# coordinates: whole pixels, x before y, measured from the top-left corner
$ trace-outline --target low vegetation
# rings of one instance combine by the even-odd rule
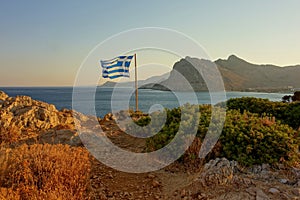
[[[0,129],[0,144],[7,144],[12,143],[18,141],[21,137],[21,131],[15,127],[11,128],[13,127],[6,127],[6,128],[1,126]]]
[[[233,110],[231,109],[239,110],[242,114],[245,110],[253,113],[257,113],[259,116],[268,115],[276,117],[276,120],[279,120],[283,122],[281,123],[287,124],[293,128],[297,130],[300,126],[300,103],[298,102],[288,103],[278,102],[274,102],[267,100],[269,99],[264,99],[249,97],[243,97],[241,98],[237,98],[228,100],[227,103],[227,107],[229,110]]]
[[[271,102],[265,99],[247,98],[242,98],[238,99],[232,99],[228,101],[228,108],[225,123],[218,143],[209,156],[210,158],[218,156],[227,158],[231,160],[236,160],[241,164],[249,166],[250,165],[266,163],[272,164],[281,163],[292,165],[299,163],[299,155],[298,151],[300,142],[299,131],[300,104],[295,103],[291,104],[286,104],[279,102]],[[180,108],[170,110],[166,110],[167,114],[167,122],[160,132],[147,140],[148,150],[151,151],[159,149],[165,146],[172,140],[179,130],[181,117]],[[211,106],[207,105],[199,105],[201,115],[198,127],[197,138],[202,142],[207,132],[211,119]],[[197,158],[199,152],[199,148],[190,148],[187,152],[188,155],[184,155],[183,158]],[[149,118],[139,120],[139,124],[145,124],[149,123]],[[188,120],[184,123],[190,123]],[[185,160],[181,158],[180,161]]]
[[[90,167],[89,154],[84,148],[72,147],[65,145],[33,144],[35,145],[23,145],[13,149],[7,148],[2,148],[0,154],[0,172],[0,199],[8,199],[15,200],[20,199],[24,200],[41,199],[83,199],[87,197],[87,193],[89,186],[89,177]]]
[[[299,144],[299,139],[297,135],[297,132],[287,125],[275,120],[275,117],[269,117],[267,116],[261,117],[256,114],[253,114],[245,110],[243,114],[236,110],[231,110],[227,112],[226,121],[220,139],[222,146],[222,150],[221,155],[231,160],[235,160],[243,164],[248,165],[268,163],[273,164],[281,162],[293,165],[298,161],[298,157],[297,153]]]

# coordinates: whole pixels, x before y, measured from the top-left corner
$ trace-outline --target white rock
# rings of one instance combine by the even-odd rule
[[[279,179],[279,182],[283,184],[285,184],[289,181],[286,179]]]
[[[271,188],[270,187],[269,192],[273,194],[277,194],[281,192],[277,189],[275,188]]]

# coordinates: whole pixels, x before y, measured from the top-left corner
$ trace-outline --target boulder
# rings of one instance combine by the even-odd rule
[[[211,160],[207,163],[206,163],[203,170],[198,179],[202,184],[204,186],[209,186],[224,185],[232,183],[234,174],[235,167],[237,166],[237,162],[235,161],[230,161],[225,158],[218,158],[214,160]]]

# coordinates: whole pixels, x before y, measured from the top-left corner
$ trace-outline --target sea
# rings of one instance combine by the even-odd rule
[[[133,89],[123,88],[118,92],[117,98],[113,97],[113,93],[115,92],[114,88],[108,88],[98,87],[94,93],[93,99],[88,99],[84,98],[76,99],[76,103],[84,106],[76,106],[78,111],[88,115],[95,114],[99,117],[102,117],[116,108],[111,106],[113,101],[117,101],[118,109],[122,110],[135,109],[135,93],[130,93]],[[153,105],[156,109],[167,108],[172,108],[177,107],[183,103],[194,103],[189,101],[192,96],[196,97],[199,104],[212,104],[210,93],[206,92],[198,92],[192,94],[188,92],[180,92],[162,91],[146,89],[139,89],[139,109],[142,111],[147,113],[153,111]],[[73,87],[0,87],[0,90],[3,91],[12,97],[23,95],[29,96],[33,99],[49,103],[55,105],[57,109],[73,109]],[[226,92],[226,98],[251,97],[264,98],[273,101],[280,101],[283,96],[288,94],[282,93],[273,93],[251,92]],[[85,88],[88,94],[96,89],[89,88]],[[90,103],[96,106],[91,108]],[[178,93],[181,99],[179,102],[178,97]],[[128,96],[129,94],[129,100],[126,100]],[[82,96],[84,97],[84,91]]]

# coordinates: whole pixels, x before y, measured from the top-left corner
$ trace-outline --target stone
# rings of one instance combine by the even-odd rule
[[[288,180],[286,179],[279,179],[279,182],[283,184],[287,184],[288,182]]]
[[[115,118],[113,114],[112,113],[108,113],[104,116],[103,120],[106,121],[110,121],[115,120]]]
[[[270,165],[268,164],[262,164],[261,169],[262,167],[262,171],[269,171],[270,169]]]
[[[269,191],[269,193],[275,194],[279,194],[280,192],[278,189],[274,188],[270,188]]]
[[[300,188],[294,188],[292,191],[292,193],[298,197],[300,197]]]
[[[204,186],[209,186],[224,185],[232,183],[234,172],[235,167],[237,166],[237,162],[235,161],[229,161],[225,158],[217,158],[217,159],[209,161],[209,162],[205,164],[204,168],[198,179],[202,184]]]
[[[257,188],[256,193],[256,200],[269,200],[270,199],[262,190]]]
[[[185,197],[187,194],[185,189],[183,189],[180,194],[182,196],[180,197]]]
[[[0,91],[0,99],[1,101],[5,101],[8,97],[8,95],[2,91]]]
[[[293,173],[295,178],[298,178],[296,179],[300,180],[300,169],[298,168],[293,167],[292,170]]]
[[[151,179],[155,178],[156,177],[152,174],[149,174],[147,177]]]
[[[155,188],[160,186],[160,183],[158,181],[154,180],[152,182],[152,186]]]
[[[250,187],[246,189],[246,192],[250,194],[251,196],[255,196],[256,194],[256,190],[258,189],[254,187]]]

